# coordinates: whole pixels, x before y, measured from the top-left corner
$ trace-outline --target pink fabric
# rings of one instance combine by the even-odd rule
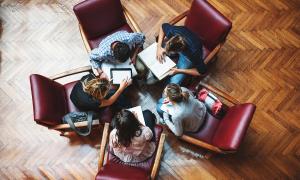
[[[203,102],[204,102],[206,98],[208,95],[208,91],[204,88],[200,90],[198,94],[198,99]]]
[[[125,147],[121,145],[118,144],[117,130],[113,129],[110,134],[109,144],[113,149],[114,154],[123,161],[126,162],[140,162],[145,160],[151,156],[154,152],[156,147],[155,142],[151,141],[153,134],[149,127],[144,126],[141,128],[142,132],[139,136],[135,136],[131,141],[131,145],[129,147]]]

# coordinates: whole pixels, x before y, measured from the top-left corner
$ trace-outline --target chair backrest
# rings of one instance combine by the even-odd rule
[[[33,105],[34,119],[36,122],[45,126],[51,126],[61,124],[62,117],[67,113],[67,109],[66,96],[64,88],[61,84],[45,77],[37,74],[30,75],[30,79],[32,98]]]
[[[246,104],[241,104],[230,107],[227,112],[223,119],[221,120],[215,133],[212,142],[213,145],[218,147],[224,150],[230,150],[234,151],[237,150],[245,135],[251,121],[256,108],[257,107],[253,104],[249,103],[244,103]]]
[[[199,38],[203,40],[204,46],[206,46],[209,50],[213,50],[219,43],[224,42],[232,26],[232,23],[223,15],[216,9],[205,0],[194,0],[192,3],[190,10],[188,14],[185,22],[185,26],[196,34],[197,34]]]
[[[86,0],[74,6],[73,9],[76,15],[78,20],[81,25],[86,36],[89,40],[108,33],[126,24],[127,23],[120,0]]]

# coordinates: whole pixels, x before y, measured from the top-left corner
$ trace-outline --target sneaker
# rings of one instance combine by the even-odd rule
[[[163,118],[159,118],[159,123],[163,125],[167,125],[166,124]]]

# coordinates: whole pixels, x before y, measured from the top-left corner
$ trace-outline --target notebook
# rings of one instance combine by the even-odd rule
[[[143,115],[141,106],[137,106],[129,109],[126,110],[130,110],[129,111],[136,114],[137,116],[137,120],[138,118],[139,122],[145,126],[146,126],[145,123],[145,121]]]
[[[137,74],[137,72],[133,64],[130,63],[131,61],[130,57],[128,60],[123,63],[116,64],[107,62],[103,62],[101,68],[106,75],[107,75],[109,79],[112,79],[110,71],[111,68],[118,69],[130,68],[132,71],[132,77],[136,76]],[[123,80],[122,78],[121,81]]]
[[[152,72],[159,80],[161,80],[167,76],[170,69],[176,66],[176,64],[167,56],[165,56],[165,61],[162,65],[156,58],[157,43],[156,42],[151,45],[138,54],[138,56],[141,60]]]

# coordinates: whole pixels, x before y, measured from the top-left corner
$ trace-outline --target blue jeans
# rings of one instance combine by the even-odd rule
[[[161,109],[162,103],[163,105],[164,98],[163,98],[159,99],[159,100],[156,107],[157,112],[162,119],[163,117],[163,111]]]
[[[181,53],[179,53],[179,58],[176,66],[177,66],[178,69],[188,69],[192,68],[193,64],[192,63],[188,58],[189,57],[187,57]],[[180,73],[178,74],[176,74],[169,78],[170,79],[166,82],[169,83],[167,84],[172,83],[180,85],[186,77],[188,75]]]

